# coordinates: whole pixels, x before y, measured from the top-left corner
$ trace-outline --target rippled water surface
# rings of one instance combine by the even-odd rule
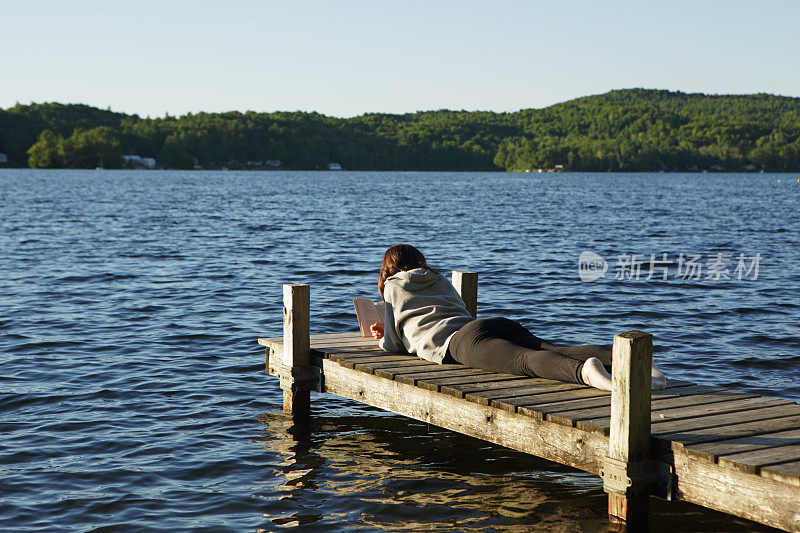
[[[415,243],[439,268],[480,271],[479,313],[517,318],[540,336],[556,342],[610,343],[613,334],[635,328],[654,333],[659,362],[669,376],[800,400],[800,267],[800,175],[699,174],[305,173],[44,171],[0,170],[0,530],[273,530],[301,525],[313,530],[446,529],[486,531],[604,531],[605,501],[600,478],[334,397],[315,395],[312,427],[295,428],[281,412],[278,382],[264,374],[264,354],[255,337],[281,333],[281,283],[310,283],[312,294],[312,333],[354,330],[353,296],[377,297],[376,276],[383,249],[397,242]],[[751,531],[753,524],[686,504],[655,502],[653,523],[658,531]],[[729,278],[680,279],[678,255],[699,255],[704,269],[715,255],[730,259]],[[648,279],[645,265],[638,281],[624,265],[629,254],[666,256],[673,265]],[[590,283],[578,279],[577,260],[582,251],[591,251],[608,260],[606,276]],[[738,254],[744,254],[749,268],[759,253],[758,272],[736,279]]]

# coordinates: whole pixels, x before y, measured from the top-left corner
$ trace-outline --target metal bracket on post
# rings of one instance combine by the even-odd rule
[[[289,392],[310,391],[321,392],[321,369],[315,366],[293,367],[280,365],[277,370],[280,381],[280,388]]]
[[[614,493],[630,497],[649,494],[668,500],[672,500],[673,480],[674,470],[670,465],[657,461],[645,461],[628,463],[606,456],[599,474],[603,479],[604,491],[608,493]]]

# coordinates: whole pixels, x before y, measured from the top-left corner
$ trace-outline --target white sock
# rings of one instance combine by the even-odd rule
[[[611,391],[612,385],[612,379],[610,374],[605,369],[600,360],[594,357],[591,357],[584,362],[581,372],[581,377],[586,384],[600,390]]]
[[[656,366],[655,361],[653,361],[651,371],[651,390],[661,390],[666,388],[667,384],[667,378],[660,369]]]

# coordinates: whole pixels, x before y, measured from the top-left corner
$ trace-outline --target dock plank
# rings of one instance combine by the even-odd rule
[[[800,461],[800,445],[791,445],[774,448],[770,448],[735,454],[719,457],[718,464],[745,472],[754,474],[759,473],[761,467],[776,464],[795,461]]]
[[[800,487],[800,461],[793,461],[795,462],[784,463],[776,465],[772,465],[762,468],[761,475],[766,478],[770,478],[792,485]]]
[[[534,409],[529,409],[525,406],[518,406],[517,411],[522,414],[536,418],[541,419],[546,416],[549,421],[549,414],[560,414],[565,411],[576,411],[586,409],[605,408],[609,411],[602,411],[610,413],[610,395],[605,396],[584,398],[578,399],[571,399],[559,401],[553,401],[542,404],[536,404]],[[658,398],[665,397],[669,398],[679,396],[679,390],[685,390],[691,387],[699,387],[688,382],[670,382],[670,385],[665,389],[652,391],[651,398]]]
[[[719,456],[746,452],[755,450],[796,444],[800,444],[800,429],[781,431],[716,442],[716,441],[686,446],[686,452],[699,458],[716,463]]]
[[[432,390],[441,390],[440,386],[474,384],[480,383],[509,381],[521,378],[521,376],[509,374],[487,373],[487,374],[463,377],[456,377],[429,379],[420,382],[419,385],[425,384],[423,388],[429,388],[436,385],[437,389],[429,389]]]
[[[360,358],[338,358],[330,357],[329,359],[337,363],[346,368],[350,368],[351,369],[358,365],[360,371],[365,371],[364,368],[368,367],[372,364],[381,364],[377,361],[365,362],[373,359],[372,357]],[[420,363],[418,359],[409,359],[404,358],[400,359],[389,359],[382,361],[386,363],[391,363],[395,366],[412,365],[423,365],[426,363]],[[378,356],[382,358],[387,356]]]
[[[345,351],[331,350],[328,349],[324,350],[314,350],[319,353],[324,357],[336,361],[346,360],[351,361],[379,357],[400,357],[410,361],[411,360],[420,360],[419,358],[412,356],[397,354],[391,354],[378,350],[363,350],[357,351],[349,350]]]
[[[654,440],[661,442],[673,450],[680,449],[687,445],[745,437],[793,429],[800,429],[800,416],[783,417],[775,419],[765,419],[743,423],[686,430],[679,429],[672,429],[654,436]]]
[[[374,373],[375,375],[386,379],[395,380],[398,376],[406,374],[422,372],[437,372],[449,370],[457,370],[467,368],[463,365],[457,364],[446,364],[440,365],[433,363],[432,364],[418,367],[404,367],[396,369],[377,369]]]
[[[715,398],[704,395],[682,396],[671,398],[660,398],[652,400],[651,424],[688,419],[706,420],[701,417],[740,412],[766,407],[788,405],[793,402],[759,398],[757,394],[744,394],[734,399],[730,396]],[[554,420],[561,417],[575,420],[579,427],[610,427],[610,412],[602,416],[597,416],[601,410],[594,410],[590,413],[569,412],[559,413],[552,417]]]
[[[682,392],[678,389],[674,389],[664,394],[651,394],[651,411],[660,413],[655,419],[667,419],[678,413],[690,412],[693,406],[703,406],[695,409],[711,409],[710,404],[732,401],[730,396],[718,396],[714,394],[694,394]],[[576,420],[602,420],[610,417],[610,403],[600,407],[562,411],[558,413],[559,417],[568,418]],[[733,399],[738,400],[745,398],[757,397],[757,394],[748,395],[744,394],[733,396]]]
[[[496,399],[492,400],[492,405],[511,412],[515,412],[517,407],[524,406],[528,412],[535,411],[536,405],[549,403],[571,399],[594,398],[608,397],[610,403],[610,392],[597,389],[590,387],[580,386],[580,388],[565,388],[561,390],[555,391],[542,392],[534,395],[525,395]]]
[[[720,415],[707,415],[678,420],[659,421],[652,424],[652,431],[654,435],[676,432],[690,432],[696,429],[702,429],[733,425],[766,420],[779,420],[784,417],[800,416],[800,406],[793,404],[763,407]]]
[[[374,373],[374,370],[381,369],[387,370],[414,367],[430,367],[432,363],[418,359],[412,360],[397,359],[392,361],[362,361],[364,360],[347,361],[348,363],[352,363],[356,369],[363,371],[369,371],[369,373]]]
[[[664,432],[677,431],[687,431],[709,427],[724,425],[741,421],[758,420],[771,417],[776,411],[761,412],[759,410],[774,407],[790,407],[785,404],[768,403],[768,404],[745,409],[733,408],[725,414],[719,414],[712,411],[704,414],[700,412],[693,415],[682,416],[674,415],[670,418],[653,417],[651,424],[651,430],[654,435]],[[576,423],[577,427],[594,428],[607,428],[610,424],[610,417],[581,420]],[[736,399],[743,399],[758,398],[756,394],[744,394]],[[693,404],[684,408],[688,411],[694,404],[691,396],[686,399]],[[717,403],[712,397],[707,400],[713,404]],[[725,398],[733,398],[733,395],[726,395]],[[787,416],[792,413],[787,412],[783,415]]]
[[[441,387],[441,392],[459,398],[463,398],[466,394],[501,389],[525,386],[539,382],[540,380],[533,378],[527,378],[522,376],[518,376],[513,379],[504,379],[498,380],[493,377],[484,379],[479,382],[473,383],[467,383],[450,385]]]
[[[425,385],[425,380],[429,378],[436,378],[480,376],[484,376],[491,373],[477,369],[466,367],[461,369],[449,370],[434,372],[425,372],[405,374],[400,374],[395,376],[395,380],[404,383],[420,386],[422,388],[430,390],[438,390],[437,386],[432,387]]]
[[[800,527],[800,516],[798,502],[798,487],[791,484],[762,476],[753,475],[722,467],[716,464],[697,460],[676,450],[674,454],[675,494],[676,499],[686,500],[702,506],[745,518],[788,531],[798,531]]]
[[[532,395],[569,390],[577,390],[585,387],[578,385],[548,380],[538,380],[533,383],[522,386],[506,387],[483,391],[465,394],[464,398],[472,402],[478,403],[482,405],[489,405],[492,401],[515,397],[528,397]]]

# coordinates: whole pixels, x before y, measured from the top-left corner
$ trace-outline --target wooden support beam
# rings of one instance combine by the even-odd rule
[[[612,522],[625,522],[630,529],[646,530],[648,525],[649,497],[647,490],[648,481],[652,476],[650,460],[650,420],[652,347],[652,335],[638,331],[632,331],[615,336],[613,341],[612,390],[609,450],[603,468],[604,490],[609,493],[608,508],[609,517]]]
[[[454,271],[452,273],[452,283],[464,302],[468,311],[473,317],[477,317],[477,302],[478,280],[478,276],[477,272],[467,271]]]
[[[367,373],[350,370],[329,359],[322,359],[321,363],[324,376],[321,391],[347,398],[460,433],[597,474],[602,466],[603,457],[608,446],[608,438],[596,433],[588,433],[574,428],[535,419],[493,407],[482,405],[449,395]]]
[[[317,374],[310,366],[310,289],[308,285],[293,284],[283,284],[283,353],[279,372],[280,380],[280,385],[283,390],[283,410],[292,414],[296,417],[307,417],[310,413],[310,391],[313,386],[312,382]]]

